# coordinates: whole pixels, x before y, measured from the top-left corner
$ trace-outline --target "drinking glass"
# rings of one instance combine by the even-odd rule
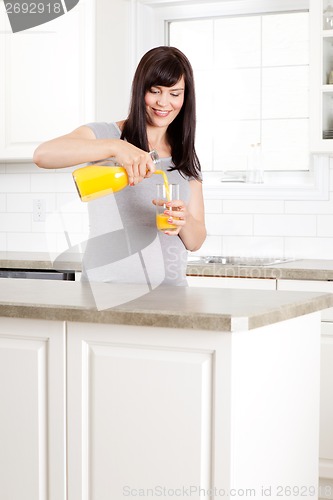
[[[178,229],[178,226],[172,223],[168,222],[170,215],[163,213],[167,209],[166,204],[168,201],[179,200],[179,184],[169,184],[168,187],[164,184],[157,184],[157,200],[161,202],[161,204],[157,203],[156,208],[156,225],[158,230],[163,232],[166,231],[170,231]]]

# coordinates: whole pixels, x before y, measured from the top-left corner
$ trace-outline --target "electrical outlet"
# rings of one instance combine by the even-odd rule
[[[33,221],[36,222],[41,222],[45,221],[46,208],[46,204],[44,199],[36,199],[34,200],[33,201]]]

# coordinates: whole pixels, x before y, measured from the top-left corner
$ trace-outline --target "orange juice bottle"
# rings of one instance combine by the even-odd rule
[[[116,164],[112,159],[108,159],[97,163],[97,164],[82,167],[75,170],[72,175],[79,195],[82,201],[86,202],[121,190],[128,186],[128,176],[125,168]],[[157,152],[154,150],[149,153],[155,165],[159,162],[159,158]],[[156,171],[156,173],[160,173],[163,171]]]

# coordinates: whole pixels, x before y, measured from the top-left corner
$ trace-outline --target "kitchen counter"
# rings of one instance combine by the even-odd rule
[[[227,264],[208,264],[201,261],[190,260],[187,269],[187,274],[191,276],[230,277],[256,278],[279,279],[318,280],[333,280],[333,260],[315,259],[300,259],[292,261],[266,266],[239,266]]]
[[[149,293],[145,286],[95,283],[67,282],[62,281],[9,279],[2,278],[0,282],[0,316],[113,324],[120,324],[225,331],[247,330],[272,324],[328,308],[333,306],[333,294],[306,292],[292,292],[215,289],[211,288],[173,287],[160,287]]]
[[[333,280],[333,260],[317,259],[301,259],[283,263],[267,266],[243,266],[215,264],[208,264],[191,257],[187,267],[187,274],[191,276],[204,276],[258,278],[312,280]],[[53,269],[61,271],[80,271],[82,255],[73,253],[51,254],[44,252],[0,252],[0,268],[33,269]]]
[[[320,310],[333,306],[333,294],[187,287],[160,287],[150,292],[143,286],[63,281],[8,279],[2,278],[0,282],[0,399],[6,411],[0,414],[0,438],[4,459],[1,474],[3,491],[11,493],[14,483],[17,490],[16,498],[37,498],[41,483],[52,492],[52,498],[73,500],[86,497],[87,485],[93,485],[95,498],[121,498],[128,487],[136,497],[141,489],[160,485],[168,491],[186,492],[198,485],[208,493],[214,486],[219,492],[252,490],[250,496],[256,498],[276,498],[291,485],[316,485],[318,481],[320,339]],[[30,480],[18,483],[13,478],[25,476]],[[313,492],[305,489],[306,498],[314,498]],[[191,490],[195,499],[202,495]],[[17,458],[31,456],[28,462]]]

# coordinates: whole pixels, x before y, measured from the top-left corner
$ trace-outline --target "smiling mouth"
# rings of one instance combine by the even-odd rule
[[[160,110],[153,108],[152,108],[155,114],[159,116],[164,117],[168,116],[168,114],[172,111],[166,111]]]

